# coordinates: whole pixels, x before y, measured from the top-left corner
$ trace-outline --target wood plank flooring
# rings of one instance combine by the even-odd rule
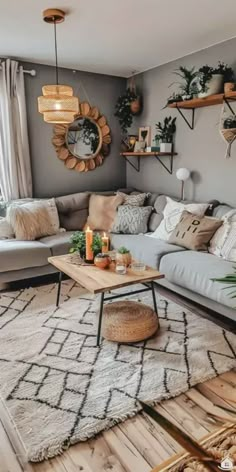
[[[130,419],[101,434],[95,439],[72,446],[64,454],[49,461],[37,464],[27,464],[22,446],[12,426],[6,427],[4,419],[4,407],[0,406],[0,456],[0,472],[107,472],[147,472],[181,450],[180,446],[160,427],[154,423],[152,419],[141,413]],[[175,398],[161,403],[155,408],[196,439],[200,439],[212,431],[221,426],[223,422],[232,417],[236,411],[236,369],[202,384]]]

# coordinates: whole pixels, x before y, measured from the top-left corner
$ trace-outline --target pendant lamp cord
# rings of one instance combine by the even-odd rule
[[[56,85],[58,85],[59,84],[58,79],[58,62],[57,45],[57,40],[56,23],[56,19],[54,19],[54,36],[55,48],[55,52],[56,68]]]

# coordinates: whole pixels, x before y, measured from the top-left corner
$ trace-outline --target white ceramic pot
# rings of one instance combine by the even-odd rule
[[[223,86],[223,75],[219,74],[214,74],[207,84],[206,83],[207,88],[206,92],[200,92],[198,95],[199,98],[203,98],[220,93],[221,93]]]
[[[167,153],[171,153],[172,151],[172,143],[160,143],[160,152]]]

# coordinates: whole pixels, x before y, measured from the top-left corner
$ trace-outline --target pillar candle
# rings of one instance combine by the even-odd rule
[[[105,253],[109,251],[109,237],[106,235],[105,231],[102,237],[102,253]]]
[[[85,232],[86,236],[86,260],[91,261],[93,260],[94,256],[93,252],[91,247],[93,242],[93,231],[88,227]]]

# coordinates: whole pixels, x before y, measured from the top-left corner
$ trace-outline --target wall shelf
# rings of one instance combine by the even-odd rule
[[[205,107],[216,105],[226,103],[229,108],[231,113],[235,115],[234,111],[229,102],[236,100],[236,92],[230,92],[226,94],[221,94],[213,95],[203,98],[196,98],[189,100],[176,102],[168,104],[168,108],[177,109],[180,114],[190,129],[193,130],[194,128],[195,109]],[[182,110],[188,110],[192,111],[191,123],[184,114]]]
[[[155,157],[160,163],[168,173],[172,174],[173,172],[173,157],[177,155],[177,153],[173,152],[174,153],[158,152],[123,152],[121,154],[130,165],[138,172],[140,171],[140,158],[149,157]],[[165,156],[169,157],[169,167],[162,161],[161,157],[165,157]],[[128,159],[132,157],[136,157],[137,159],[137,165],[133,164],[135,163]]]

